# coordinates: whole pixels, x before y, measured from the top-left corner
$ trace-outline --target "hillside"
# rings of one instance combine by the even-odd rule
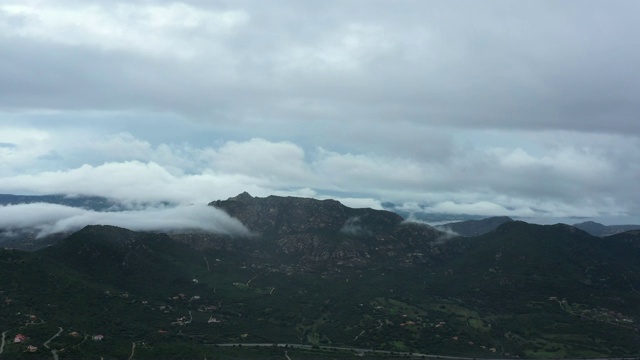
[[[13,250],[0,250],[0,297],[0,328],[10,340],[19,332],[31,338],[24,344],[7,344],[3,350],[8,358],[27,358],[26,345],[38,346],[37,356],[50,358],[54,349],[61,360],[93,357],[130,358],[134,347],[136,358],[256,358],[283,358],[285,350],[276,348],[253,349],[209,346],[205,344],[262,343],[296,344],[487,358],[637,357],[640,338],[640,257],[638,234],[633,232],[600,239],[568,225],[540,226],[512,220],[481,236],[448,238],[431,227],[406,222],[391,212],[348,208],[334,201],[276,197],[259,198],[245,194],[211,204],[240,219],[255,235],[248,238],[221,237],[208,234],[162,234],[135,232],[110,226],[89,226],[45,249],[30,253]],[[291,358],[326,358],[325,349],[288,349]],[[348,351],[331,352],[334,358],[352,357]],[[96,334],[105,335],[102,341],[90,340]],[[370,358],[390,355],[368,353]],[[60,335],[43,345],[62,328]]]

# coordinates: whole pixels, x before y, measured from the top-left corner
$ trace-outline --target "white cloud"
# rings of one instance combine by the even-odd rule
[[[151,162],[128,161],[119,163],[113,162],[97,166],[85,165],[77,168],[64,171],[46,172],[34,175],[19,175],[4,178],[0,187],[2,192],[17,193],[38,193],[43,194],[56,193],[98,195],[123,201],[136,202],[150,202],[169,201],[179,203],[204,203],[215,199],[231,197],[245,190],[252,191],[260,190],[259,180],[245,176],[230,174],[217,174],[213,171],[194,175],[173,175],[159,164]]]
[[[432,206],[427,207],[422,211],[427,212],[454,214],[464,214],[490,216],[529,216],[535,213],[530,209],[524,209],[510,210],[501,205],[488,201],[480,201],[472,203],[458,203],[451,201],[445,201],[447,202],[438,203]]]
[[[86,210],[53,204],[37,203],[35,204],[25,204],[0,206],[0,228],[4,229],[11,228],[31,228],[39,226],[43,224],[50,224],[62,219],[80,215]]]
[[[228,235],[251,236],[250,232],[236,219],[230,217],[220,209],[204,205],[185,205],[167,208],[148,208],[140,210],[115,212],[100,212],[52,204],[36,203],[28,204],[0,206],[0,229],[11,231],[24,228],[29,229],[37,229],[39,237],[57,233],[75,231],[87,225],[111,225],[141,231],[175,231],[196,230]]]
[[[23,145],[26,143],[32,143],[35,141],[42,141],[46,140],[50,138],[50,134],[45,131],[33,128],[29,128],[10,126],[0,126],[0,142],[5,143],[10,143],[14,144],[18,146]]]
[[[258,138],[243,142],[229,141],[217,149],[209,149],[206,154],[209,158],[211,167],[223,172],[276,179],[289,179],[294,182],[304,182],[310,178],[305,161],[305,154],[302,148],[290,142],[272,142]]]
[[[337,199],[352,207],[370,207],[380,209],[382,201],[390,201],[409,211],[416,212],[423,211],[485,215],[533,216],[596,216],[630,214],[638,211],[638,197],[627,190],[640,175],[640,168],[608,151],[609,147],[621,140],[615,137],[590,147],[569,143],[533,153],[521,148],[487,147],[473,147],[452,153],[446,164],[436,161],[421,161],[399,156],[382,156],[371,153],[343,153],[319,148],[307,154],[300,145],[290,142],[278,142],[257,138],[245,141],[227,141],[214,146],[196,147],[189,145],[152,144],[127,133],[106,134],[100,137],[90,134],[85,141],[64,147],[65,133],[50,132],[44,148],[25,140],[17,146],[0,149],[15,152],[14,158],[28,158],[32,152],[59,151],[63,158],[92,159],[93,164],[74,166],[74,161],[63,170],[20,173],[20,166],[8,161],[7,175],[0,177],[0,193],[61,193],[98,195],[132,203],[169,201],[177,204],[202,203],[234,196],[245,190],[256,196],[279,195]],[[626,152],[640,151],[640,147],[627,144]],[[38,160],[32,159],[28,164],[38,165]]]
[[[339,231],[345,234],[353,236],[364,236],[369,235],[372,233],[365,227],[361,225],[360,217],[353,217],[348,219],[343,226]]]
[[[121,50],[145,55],[190,58],[202,51],[198,48],[202,41],[211,41],[217,37],[229,35],[248,22],[249,17],[244,11],[217,11],[198,8],[182,3],[160,4],[162,5],[118,3],[106,5],[93,4],[71,7],[60,6],[44,3],[14,3],[0,6],[0,28],[3,32],[3,36],[12,36],[70,46],[84,46],[106,50]]]
[[[7,145],[0,147],[0,175],[6,174],[14,168],[24,168],[32,161],[47,154],[52,150],[48,143],[51,137],[49,133],[38,129],[7,126],[0,125],[0,143]]]
[[[595,180],[606,177],[614,171],[610,164],[598,154],[590,149],[578,149],[574,147],[563,147],[552,151],[546,155],[539,157],[535,157],[519,147],[513,150],[499,149],[500,148],[491,149],[489,152],[503,167],[517,171],[521,169],[539,169],[554,172],[561,176],[576,180],[587,178]]]
[[[320,148],[314,164],[315,171],[324,177],[332,179],[332,183],[341,188],[348,188],[350,183],[365,183],[371,186],[390,187],[388,186],[414,187],[423,184],[430,176],[426,168],[419,163],[410,159],[394,157],[384,157],[368,154],[337,153]]]
[[[230,197],[246,190],[257,196],[297,194],[319,197],[339,195],[351,204],[376,206],[378,201],[426,205],[442,211],[498,212],[550,216],[640,214],[637,180],[640,176],[640,77],[636,71],[640,50],[629,42],[640,37],[635,15],[640,8],[637,2],[587,3],[518,2],[505,7],[497,3],[430,1],[375,2],[363,7],[360,1],[246,1],[229,3],[194,1],[155,1],[133,2],[89,0],[0,0],[0,192],[83,192],[133,201],[203,202]]]

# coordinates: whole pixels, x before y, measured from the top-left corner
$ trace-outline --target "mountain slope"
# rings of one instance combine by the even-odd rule
[[[220,343],[280,343],[337,346],[488,358],[505,357],[538,358],[639,356],[637,345],[640,341],[640,257],[638,233],[632,232],[600,239],[568,225],[540,226],[517,221],[507,222],[483,236],[446,238],[432,228],[404,221],[395,214],[367,209],[349,209],[336,202],[277,197],[255,198],[245,195],[212,204],[240,218],[256,235],[250,238],[209,237],[205,234],[185,234],[181,236],[135,232],[110,226],[89,226],[52,246],[33,253],[0,250],[1,295],[6,301],[0,304],[0,326],[11,336],[23,332],[40,345],[63,327],[66,333],[51,343],[54,349],[65,349],[60,358],[129,358],[132,342],[137,343],[136,358],[179,358],[226,357],[220,348],[201,345]],[[74,330],[84,335],[103,333],[108,341],[98,343],[74,338],[67,333]],[[13,357],[25,356],[21,345],[11,345],[5,353]],[[44,322],[24,323],[32,318],[23,314],[33,314]],[[282,352],[267,355],[281,359]],[[49,352],[40,352],[41,358],[50,357]],[[198,242],[197,250],[186,244]]]
[[[523,284],[529,282],[535,282],[547,286],[560,279],[563,287],[569,285],[579,288],[585,285],[584,291],[600,290],[625,292],[630,289],[629,280],[633,278],[633,284],[640,285],[640,252],[633,248],[633,244],[617,238],[601,238],[590,235],[583,231],[567,225],[561,224],[546,226],[530,224],[518,221],[503,224],[494,231],[467,242],[457,241],[465,244],[464,252],[456,261],[456,267],[462,271],[479,271],[499,280],[503,285],[507,282]],[[627,279],[622,278],[624,273]]]
[[[629,243],[615,239],[604,239],[592,236],[578,229],[562,224],[547,226],[535,225],[517,221],[504,224],[492,232],[479,237],[453,239],[445,245],[457,249],[459,255],[445,265],[443,272],[428,278],[426,282],[433,292],[451,298],[464,299],[465,307],[472,308],[480,314],[492,314],[483,318],[491,323],[492,331],[502,332],[509,340],[500,343],[514,351],[519,347],[527,357],[562,357],[571,353],[591,356],[603,350],[588,339],[597,338],[610,344],[609,352],[618,346],[629,348],[633,342],[639,341],[640,295],[637,290],[640,285],[640,251]],[[537,347],[532,344],[537,341],[545,346]]]
[[[181,245],[172,240],[168,235],[132,231],[112,226],[87,226],[56,245],[38,251],[37,253],[62,262],[67,266],[81,273],[90,274],[94,280],[104,284],[113,285],[130,292],[135,289],[150,292],[158,292],[157,286],[158,282],[168,282],[176,285],[189,283],[190,279],[181,263],[187,264],[192,261],[201,261],[201,255],[196,251]]]

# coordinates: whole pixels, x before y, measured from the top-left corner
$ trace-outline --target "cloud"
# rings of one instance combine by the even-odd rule
[[[384,209],[381,203],[381,201],[376,199],[363,197],[355,198],[357,197],[349,197],[333,196],[323,195],[321,196],[314,196],[323,199],[331,199],[336,200],[346,206],[353,208],[369,208],[377,210],[382,210]]]
[[[334,198],[349,206],[382,209],[382,201],[389,201],[410,212],[460,213],[490,216],[497,215],[520,216],[617,216],[639,212],[638,199],[630,190],[640,174],[640,169],[635,162],[640,152],[640,143],[625,142],[625,150],[613,150],[613,145],[622,140],[618,137],[589,137],[583,141],[529,151],[522,148],[509,148],[481,145],[454,151],[446,163],[427,160],[421,161],[407,157],[366,153],[344,153],[317,148],[306,151],[300,145],[287,141],[282,142],[256,138],[245,141],[230,141],[211,146],[152,144],[128,134],[120,133],[87,142],[78,148],[59,146],[56,132],[51,132],[51,147],[38,145],[35,152],[26,144],[10,150],[25,162],[3,170],[12,174],[1,177],[0,192],[45,194],[56,193],[97,195],[131,203],[153,203],[170,202],[175,204],[204,203],[233,196],[244,191],[260,196],[276,195],[313,197],[321,199]],[[94,160],[96,164],[72,165],[63,170],[20,173],[22,166],[38,164],[44,151],[59,153],[52,161],[79,156]],[[100,162],[111,157],[120,161]]]
[[[421,129],[427,126],[463,129],[560,130],[625,134],[640,132],[635,116],[639,109],[640,79],[634,70],[640,53],[631,43],[640,33],[631,15],[639,9],[635,2],[621,2],[613,6],[592,2],[584,4],[521,3],[505,7],[495,1],[484,4],[408,1],[401,4],[381,3],[365,7],[353,1],[327,2],[320,5],[278,1],[280,12],[253,0],[229,6],[216,3],[189,2],[126,3],[94,1],[63,1],[52,4],[34,1],[6,2],[0,6],[0,46],[5,49],[0,74],[0,107],[7,109],[72,111],[80,109],[102,111],[158,111],[225,126],[232,122],[237,126],[306,136],[310,121],[330,123],[334,126],[354,122],[392,125],[403,121]]]
[[[361,225],[360,217],[356,216],[348,219],[343,226],[339,231],[344,234],[352,236],[364,236],[371,235],[371,231],[367,229]]]
[[[339,74],[345,72],[348,74],[354,71],[362,71],[366,64],[393,50],[393,42],[385,33],[382,28],[364,24],[352,23],[330,32],[319,43],[294,46],[276,58],[276,71],[285,75],[313,75],[315,71],[332,72]]]
[[[17,37],[29,40],[47,42],[65,46],[84,46],[109,51],[120,50],[134,52],[143,55],[189,58],[199,54],[198,43],[209,37],[225,36],[234,32],[236,28],[247,23],[248,15],[242,11],[213,11],[192,6],[182,3],[160,4],[140,4],[136,5],[120,3],[106,5],[94,3],[82,6],[67,7],[41,3],[35,4],[9,4],[0,6],[0,27],[6,37]]]
[[[350,182],[365,182],[371,185],[385,187],[390,185],[415,187],[417,183],[422,181],[429,175],[425,172],[425,168],[418,162],[403,158],[387,157],[365,154],[338,153],[319,148],[314,167],[317,172],[327,177],[332,177],[335,184],[345,185]]]
[[[484,201],[468,204],[459,204],[449,201],[448,202],[440,203],[426,209],[428,211],[438,213],[461,214],[488,215],[498,214],[501,215],[510,212],[505,208],[492,202]]]
[[[96,195],[124,201],[160,202],[167,201],[178,203],[187,203],[192,202],[203,203],[216,199],[221,195],[228,197],[239,193],[245,190],[250,191],[258,189],[255,179],[240,175],[228,174],[218,174],[211,172],[192,175],[174,175],[158,164],[151,162],[128,161],[119,163],[113,162],[97,166],[86,165],[66,171],[45,172],[34,175],[20,175],[3,178],[2,192],[17,193],[35,193],[44,194],[55,193]],[[253,191],[261,194],[265,191]]]
[[[515,2],[507,6],[497,1],[475,2],[422,1],[380,2],[366,6],[351,0],[312,2],[276,0],[276,6],[253,0],[232,3],[189,1],[122,2],[62,0],[54,2],[27,0],[0,3],[0,144],[0,192],[63,192],[101,194],[128,201],[202,202],[233,196],[245,190],[259,197],[274,194],[307,194],[318,198],[339,197],[358,206],[387,201],[417,205],[437,211],[470,211],[474,213],[599,216],[640,215],[636,181],[640,176],[640,76],[638,72],[640,28],[634,16],[640,8],[637,2]]]
[[[299,146],[290,142],[271,142],[264,139],[255,138],[245,142],[229,141],[217,149],[209,149],[204,156],[209,157],[210,165],[221,171],[260,177],[274,177],[280,179],[288,178],[294,181],[301,182],[307,181],[311,176],[306,167],[304,150]]]
[[[204,231],[219,234],[241,236],[251,236],[250,232],[236,219],[232,218],[222,211],[216,208],[204,205],[187,205],[165,208],[147,208],[140,210],[134,210],[115,212],[99,212],[53,204],[35,203],[27,204],[0,206],[0,228],[10,231],[22,229],[36,229],[40,237],[62,232],[68,232],[75,231],[87,225],[112,225],[139,231]]]

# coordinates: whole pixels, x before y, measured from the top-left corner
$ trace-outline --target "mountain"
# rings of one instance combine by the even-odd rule
[[[106,198],[97,196],[86,196],[82,195],[72,196],[60,194],[44,195],[24,195],[0,194],[0,205],[10,205],[25,204],[42,203],[55,204],[73,207],[77,207],[97,211],[105,211],[116,208],[120,206],[115,202]]]
[[[237,218],[251,231],[256,234],[256,238],[245,240],[245,244],[249,244],[260,251],[263,257],[277,258],[282,262],[290,262],[297,267],[318,271],[331,271],[338,265],[357,267],[369,266],[373,262],[385,261],[397,264],[411,264],[428,261],[427,257],[411,255],[424,252],[431,243],[446,235],[427,225],[404,222],[400,216],[392,212],[380,210],[349,208],[334,200],[320,200],[305,198],[270,196],[265,198],[253,197],[246,192],[235,197],[222,201],[216,201],[209,204],[223,210],[231,216]]]
[[[640,225],[611,225],[607,226],[596,222],[590,221],[579,223],[572,225],[575,227],[585,231],[595,236],[608,236],[629,231],[634,230],[640,230]]]
[[[640,232],[632,232],[601,238],[567,225],[536,225],[511,220],[478,237],[450,237],[430,227],[405,221],[393,212],[350,208],[335,201],[272,196],[259,198],[246,194],[210,203],[242,221],[254,234],[248,237],[227,237],[202,233],[168,234],[137,232],[110,226],[89,226],[44,249],[33,252],[0,249],[0,328],[10,340],[19,333],[29,337],[26,343],[8,343],[0,356],[50,358],[52,349],[60,359],[95,358],[184,358],[188,359],[219,358],[265,359],[270,358],[353,358],[353,352],[339,348],[374,349],[393,353],[367,353],[364,358],[406,358],[409,352],[477,358],[592,358],[639,357],[640,333]],[[289,348],[212,346],[212,344],[290,343]],[[36,354],[24,353],[27,345],[39,346]],[[103,341],[92,341],[95,334],[105,335]],[[292,348],[304,344],[310,348]]]
[[[63,263],[67,267],[83,274],[91,274],[92,278],[100,283],[116,287],[128,291],[144,291],[147,295],[156,292],[158,283],[163,283],[167,282],[176,285],[182,283],[189,283],[191,279],[186,265],[178,265],[182,262],[189,263],[195,261],[199,262],[203,259],[200,252],[184,246],[174,241],[166,234],[160,234],[144,232],[137,232],[112,226],[95,226],[88,226],[55,245],[39,250],[38,254],[54,259],[64,259]]]
[[[453,232],[459,235],[466,237],[476,236],[488,233],[504,223],[514,221],[509,217],[503,216],[501,217],[493,217],[477,220],[470,220],[459,222],[455,222],[436,226],[437,229],[448,232]]]
[[[630,233],[627,238],[621,234],[606,238],[595,237],[583,231],[565,224],[560,224],[543,226],[517,221],[513,221],[502,225],[492,232],[468,241],[456,240],[465,247],[462,254],[456,261],[456,267],[466,274],[473,272],[472,278],[477,277],[479,269],[499,280],[494,291],[503,291],[498,288],[508,283],[520,287],[526,287],[527,293],[539,285],[550,290],[559,279],[557,291],[564,292],[571,286],[574,296],[584,291],[583,297],[594,296],[593,291],[599,290],[605,292],[619,291],[623,293],[633,289],[640,279],[640,254],[637,250],[638,242],[637,234]],[[513,287],[509,287],[507,291],[514,291]]]

